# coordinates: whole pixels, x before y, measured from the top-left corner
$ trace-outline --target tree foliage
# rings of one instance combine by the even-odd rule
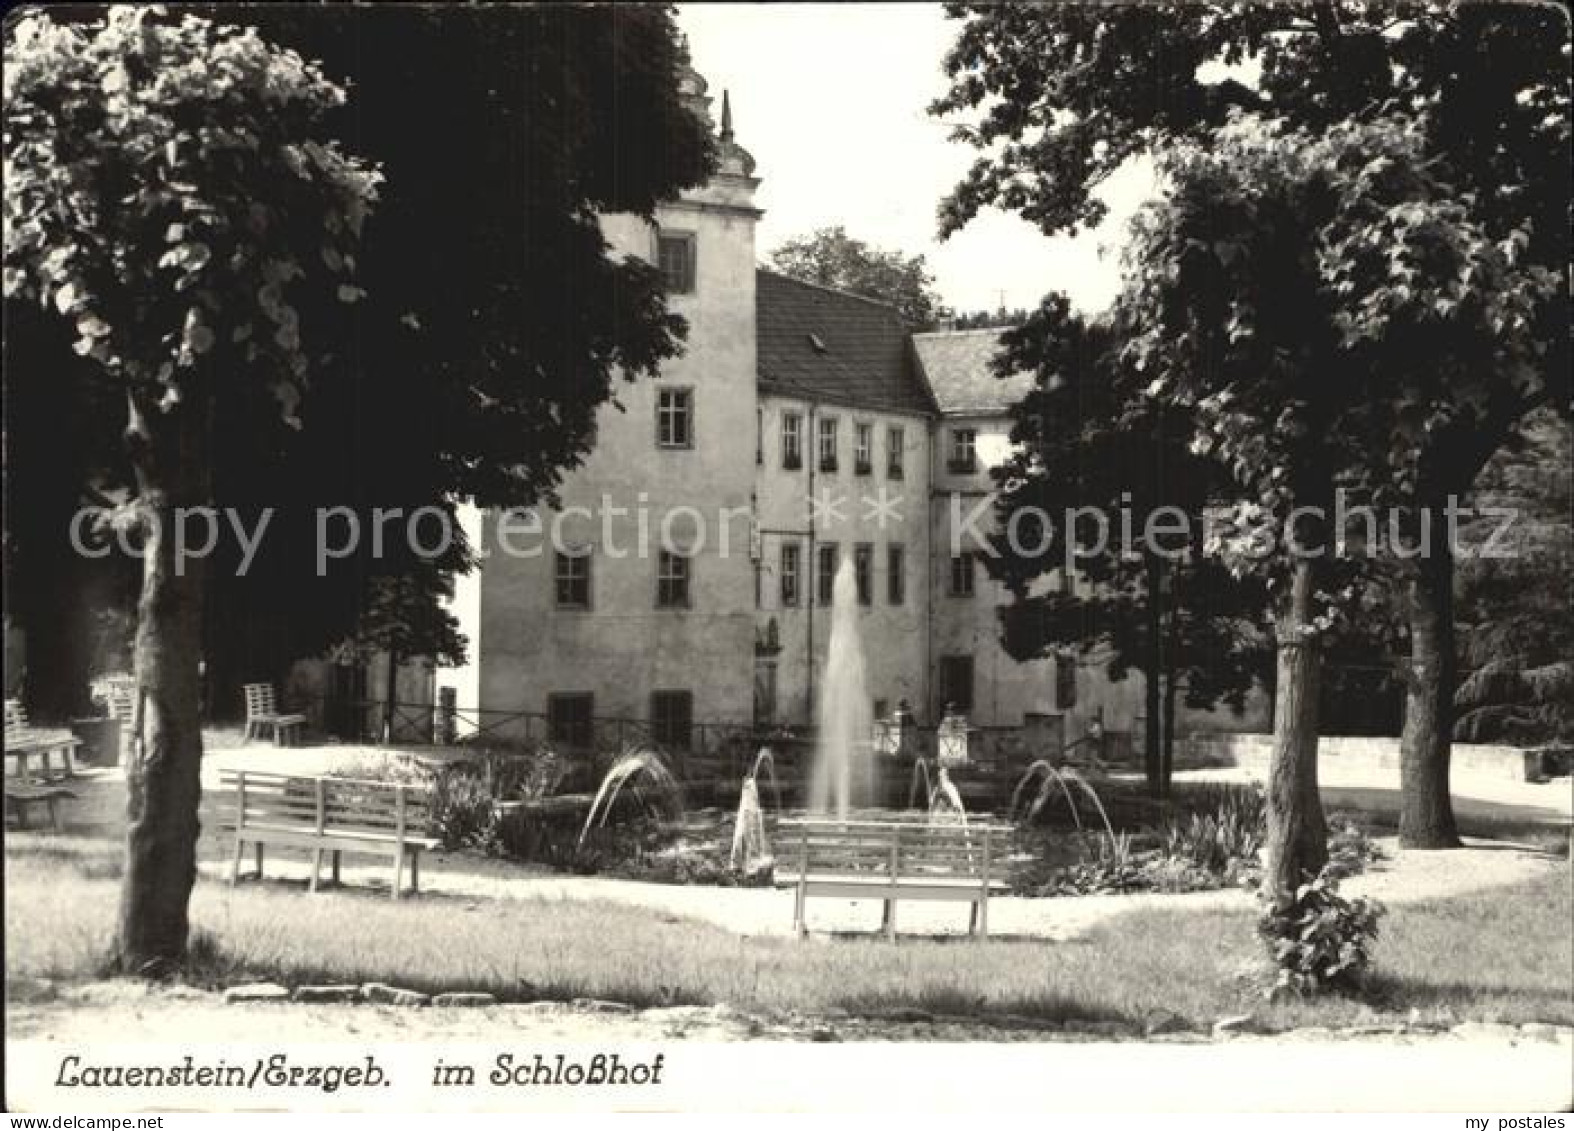
[[[317,340],[325,343],[297,409],[307,428],[290,429],[248,388],[235,388],[215,409],[214,486],[217,503],[239,508],[250,525],[272,507],[268,536],[242,577],[238,547],[226,538],[213,561],[206,647],[220,708],[239,703],[231,688],[248,679],[279,679],[287,661],[348,642],[365,649],[397,636],[412,653],[452,658],[464,644],[435,602],[469,560],[462,538],[435,556],[412,553],[404,534],[408,515],[432,506],[453,520],[452,499],[469,496],[484,504],[525,505],[546,496],[591,448],[595,414],[625,380],[648,374],[681,348],[683,321],[666,309],[659,273],[647,264],[609,256],[596,216],[605,212],[651,213],[656,202],[706,178],[710,153],[709,130],[679,98],[675,74],[682,61],[670,10],[662,8],[353,8],[281,6],[246,10],[265,38],[295,48],[355,93],[354,105],[332,108],[326,127],[354,151],[373,155],[387,179],[355,264],[369,291],[355,306],[317,316]],[[354,552],[317,567],[315,512],[343,506],[368,535],[378,508],[401,511],[378,555],[366,536]],[[61,537],[67,517],[32,511],[54,540],[35,539],[17,561],[26,576],[56,576],[71,553]],[[130,481],[130,468],[115,445],[73,475],[110,489]],[[61,370],[41,336],[6,345],[12,372]],[[36,639],[70,607],[36,602]],[[102,408],[114,432],[124,405],[111,398]]]
[[[1480,476],[1476,490],[1482,506],[1512,514],[1512,524],[1499,536],[1503,513],[1484,514],[1465,527],[1462,541],[1478,548],[1495,539],[1494,555],[1470,557],[1461,562],[1459,609],[1463,677],[1456,694],[1455,737],[1463,741],[1531,744],[1574,740],[1574,618],[1568,602],[1568,578],[1574,574],[1574,537],[1571,533],[1570,438],[1569,423],[1545,412],[1527,429],[1524,442],[1497,454]]]
[[[1266,595],[1259,580],[1237,577],[1200,551],[1207,510],[1231,484],[1218,468],[1189,449],[1195,429],[1190,414],[1144,396],[1138,374],[1120,362],[1124,328],[1074,315],[1065,296],[1052,295],[1019,326],[1003,334],[998,373],[1033,372],[1036,386],[1013,409],[1013,455],[998,471],[1000,528],[1009,534],[994,540],[1001,557],[990,559],[991,572],[1005,582],[1015,598],[1002,611],[1004,647],[1019,661],[1071,648],[1100,657],[1116,681],[1133,669],[1143,672],[1150,692],[1147,763],[1153,790],[1165,789],[1177,689],[1184,685],[1187,706],[1206,709],[1222,703],[1241,710],[1270,653],[1263,624]],[[1077,580],[1045,585],[1045,577],[1072,561]],[[1036,529],[1047,515],[1050,528]]]
[[[932,329],[943,310],[924,256],[884,250],[848,235],[844,227],[838,225],[787,241],[770,253],[773,269],[799,280],[854,293],[895,306],[909,326],[917,330]]]

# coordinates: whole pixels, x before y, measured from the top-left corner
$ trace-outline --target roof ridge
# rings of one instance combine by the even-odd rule
[[[988,334],[993,334],[997,336],[1008,331],[1018,329],[1017,324],[1003,326],[948,330],[942,329],[913,332],[913,337],[955,337]]]
[[[851,298],[889,311],[900,318],[900,310],[894,304],[849,291],[803,280],[768,268],[756,266],[757,274],[768,275],[774,278],[841,297]]]

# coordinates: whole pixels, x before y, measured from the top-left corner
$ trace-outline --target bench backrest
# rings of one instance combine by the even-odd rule
[[[965,825],[958,823],[929,823],[926,819],[881,821],[840,821],[814,818],[783,822],[778,838],[782,856],[793,861],[802,873],[856,874],[889,879],[912,878],[966,878],[985,882],[998,873],[998,853],[1009,837],[1009,827],[982,821]]]
[[[243,688],[244,693],[247,721],[278,715],[276,692],[272,684],[266,683],[245,684]]]
[[[297,776],[246,770],[225,772],[220,779],[234,791],[236,821],[243,826],[267,825],[324,832],[363,833],[427,837],[431,820],[431,793],[420,786],[320,776]]]
[[[133,720],[136,686],[135,676],[117,676],[105,676],[96,684],[96,691],[105,701],[109,717],[128,724]]]

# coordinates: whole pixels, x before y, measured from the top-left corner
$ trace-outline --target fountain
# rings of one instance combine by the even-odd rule
[[[600,825],[604,825],[622,789],[638,778],[645,777],[661,797],[665,798],[671,816],[675,818],[681,811],[679,782],[654,748],[637,748],[623,753],[608,770],[589,809],[578,840],[578,847],[582,848],[586,837],[600,813]],[[654,808],[636,783],[632,788],[637,799],[648,808]]]
[[[817,812],[831,812],[844,821],[852,807],[869,805],[873,798],[872,763],[869,746],[873,720],[870,701],[866,693],[864,660],[859,634],[859,610],[856,575],[852,558],[846,558],[837,572],[833,588],[832,621],[818,713],[818,738],[810,776],[809,807]]]
[[[1077,786],[1091,800],[1101,819],[1110,845],[1115,846],[1116,837],[1106,811],[1093,787],[1076,771],[1071,769],[1060,770],[1046,760],[1040,759],[1030,764],[1013,793],[1008,813],[1012,820],[1030,821],[1041,812],[1054,795],[1053,787],[1057,786],[1064,797],[1079,832],[1082,828],[1082,822],[1068,782]],[[1039,790],[1024,812],[1019,810],[1022,793],[1035,778],[1042,778]]]
[[[915,759],[912,778],[907,802],[908,808],[915,808],[920,795],[919,790],[920,781],[923,786],[922,796],[925,800],[926,809],[933,804],[934,794],[934,788],[927,760],[920,756]]]
[[[946,768],[942,767],[938,770],[937,780],[929,803],[929,818],[931,823],[935,823],[937,819],[952,815],[962,826],[967,827],[967,815],[959,792],[952,781]]]
[[[744,780],[740,795],[740,802],[729,859],[729,866],[733,871],[748,875],[759,872],[772,858],[764,825],[764,820],[755,779],[751,776]]]
[[[762,747],[742,784],[729,861],[730,869],[748,875],[760,872],[772,859],[759,796],[758,779],[762,768],[769,772],[777,813],[781,810],[781,795],[774,768],[774,756],[768,747]]]

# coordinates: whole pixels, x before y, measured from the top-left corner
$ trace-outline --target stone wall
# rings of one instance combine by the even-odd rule
[[[1234,765],[1265,774],[1271,753],[1272,735],[1258,733],[1197,733],[1177,738],[1176,767]],[[1319,740],[1320,764],[1365,770],[1399,772],[1399,741],[1398,737],[1324,736]],[[1524,780],[1527,775],[1527,750],[1514,746],[1456,743],[1452,745],[1451,766],[1453,771],[1501,777],[1508,780]]]

